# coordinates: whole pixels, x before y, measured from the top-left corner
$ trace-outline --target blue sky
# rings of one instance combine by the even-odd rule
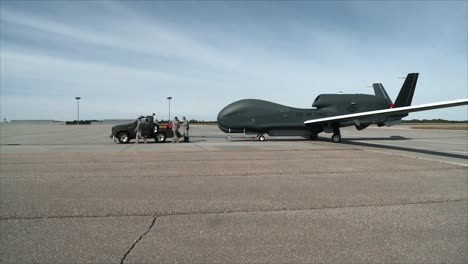
[[[468,28],[468,1],[228,1],[20,1],[1,1],[0,18],[0,51],[1,119],[40,119],[73,120],[76,116],[76,96],[80,96],[80,119],[133,118],[141,114],[156,113],[160,118],[167,118],[168,112],[167,96],[172,96],[171,114],[198,119],[215,120],[217,113],[227,104],[243,98],[258,98],[300,108],[308,108],[319,93],[374,93],[368,86],[375,82],[382,82],[392,98],[396,98],[403,81],[398,78],[412,71],[420,74],[413,105],[468,97]],[[409,114],[409,118],[440,118],[456,120],[468,120],[467,106]]]

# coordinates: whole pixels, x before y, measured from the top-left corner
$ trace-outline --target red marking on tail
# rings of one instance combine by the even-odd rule
[[[390,109],[394,108],[394,104],[392,102],[390,105]]]

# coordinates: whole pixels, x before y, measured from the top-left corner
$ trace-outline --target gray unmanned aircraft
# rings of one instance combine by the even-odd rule
[[[340,127],[354,126],[359,130],[365,129],[372,124],[379,126],[390,126],[398,123],[411,112],[466,105],[468,104],[468,99],[463,99],[412,106],[411,105],[419,73],[409,73],[406,78],[394,104],[380,82],[373,85],[375,95],[363,94],[320,94],[314,101],[311,109],[302,109],[290,107],[263,100],[253,99],[239,100],[228,105],[219,112],[217,119],[219,128],[226,133],[237,133],[256,134],[259,141],[265,141],[264,133],[270,136],[300,136],[315,140],[320,132],[333,133],[331,140],[336,143],[341,141]],[[227,135],[227,140],[232,139],[231,135]]]

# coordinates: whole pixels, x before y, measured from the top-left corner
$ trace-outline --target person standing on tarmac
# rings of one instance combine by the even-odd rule
[[[189,123],[185,116],[183,116],[182,125],[182,131],[184,139],[184,142],[189,142],[189,136],[188,132],[189,128]]]
[[[143,138],[146,145],[147,141],[146,138],[142,136],[142,126],[141,117],[138,117],[137,120],[137,125],[135,129],[136,135],[136,139],[135,144],[137,144],[139,143],[139,139],[142,138]]]
[[[179,129],[180,125],[177,115],[172,122],[172,128],[174,136],[173,137],[172,143],[179,143]]]

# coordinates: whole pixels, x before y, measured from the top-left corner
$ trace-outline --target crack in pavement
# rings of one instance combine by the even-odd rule
[[[146,234],[150,232],[154,225],[157,218],[158,217],[153,217],[152,222],[146,231],[136,240],[135,241],[122,258],[120,262],[120,264],[123,264],[126,258],[130,253],[136,245]]]
[[[205,211],[164,213],[139,214],[105,215],[84,215],[54,216],[21,217],[0,217],[0,221],[15,220],[38,220],[57,219],[80,218],[100,218],[123,217],[161,217],[180,216],[193,215],[228,214],[271,213],[278,212],[299,211],[327,210],[351,208],[381,207],[416,205],[436,204],[460,202],[468,201],[468,198],[462,198],[458,199],[433,201],[414,202],[390,204],[363,204],[344,206],[334,206],[310,208],[280,208],[276,209],[242,210],[218,211]]]

